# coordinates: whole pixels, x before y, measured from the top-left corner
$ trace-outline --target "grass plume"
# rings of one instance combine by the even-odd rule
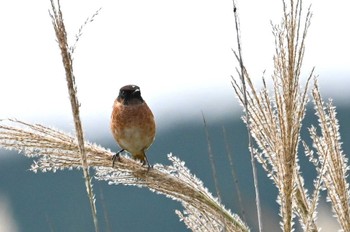
[[[272,76],[273,82],[273,92],[270,96],[264,77],[263,80],[263,89],[259,92],[253,84],[246,69],[243,67],[243,74],[247,82],[247,88],[241,85],[233,78],[233,86],[237,95],[246,111],[245,121],[249,127],[251,135],[253,136],[260,150],[255,149],[253,150],[257,159],[262,165],[274,182],[279,191],[278,201],[280,205],[280,214],[282,218],[281,225],[284,231],[292,231],[293,217],[293,200],[295,189],[299,189],[302,197],[305,201],[304,191],[299,180],[297,152],[300,139],[300,131],[306,108],[307,98],[308,83],[312,75],[312,72],[309,78],[304,89],[300,89],[300,72],[304,54],[306,33],[310,22],[311,14],[309,10],[305,20],[306,21],[301,39],[299,36],[302,5],[300,1],[290,1],[289,9],[283,0],[283,6],[284,16],[280,25],[273,26],[273,32],[275,36],[275,40],[276,50],[274,58],[274,72]],[[307,208],[308,202],[302,201],[303,209]],[[240,61],[239,57],[236,55],[237,59]]]
[[[67,40],[67,34],[60,5],[60,1],[57,0],[57,7],[53,0],[51,0],[51,4],[52,10],[50,14],[58,43],[59,47],[61,51],[62,60],[66,75],[67,87],[68,89],[75,129],[78,145],[81,163],[87,192],[90,204],[95,230],[97,232],[99,231],[96,208],[95,202],[95,198],[91,181],[84,143],[84,137],[82,125],[80,118],[80,112],[79,110],[80,104],[77,97],[77,87],[75,81],[75,77],[73,71],[73,64],[72,53],[75,49],[70,49]],[[79,37],[77,36],[77,42]]]
[[[323,186],[322,186],[327,192],[327,198],[331,203],[336,218],[344,231],[350,231],[350,208],[349,184],[347,181],[348,172],[349,168],[348,164],[348,160],[342,150],[339,129],[339,124],[336,115],[336,110],[331,100],[327,104],[323,102],[317,82],[317,80],[315,80],[314,88],[312,94],[316,112],[318,118],[321,135],[318,135],[316,127],[312,126],[309,130],[317,156],[310,156],[310,157],[320,174]]]
[[[314,69],[309,74],[304,87],[302,87],[300,78],[305,49],[305,42],[308,29],[310,25],[312,14],[309,8],[304,17],[302,9],[302,0],[283,2],[283,15],[281,24],[273,25],[273,33],[275,40],[274,71],[272,77],[273,84],[271,93],[264,76],[262,80],[263,84],[261,91],[256,88],[245,67],[242,72],[238,70],[239,79],[243,74],[246,81],[247,87],[234,77],[232,83],[237,96],[246,111],[244,119],[249,128],[258,148],[253,150],[255,157],[262,166],[274,183],[278,190],[278,196],[277,200],[280,206],[281,226],[284,231],[292,231],[294,227],[293,219],[296,215],[304,231],[318,231],[316,220],[316,210],[321,189],[327,189],[329,199],[340,224],[344,231],[349,231],[349,187],[346,179],[348,167],[345,156],[342,152],[337,120],[334,107],[330,104],[328,107],[324,107],[315,76],[313,96],[316,112],[319,119],[322,136],[317,135],[315,127],[310,128],[310,134],[318,154],[317,158],[304,142],[305,152],[316,166],[318,177],[314,180],[315,186],[312,196],[308,196],[300,169],[298,148],[301,141],[300,137],[302,124],[306,111],[306,105],[309,101],[308,92]],[[240,56],[235,53],[238,62],[242,64]]]
[[[225,227],[227,231],[249,231],[249,228],[240,220],[238,216],[233,214],[228,210],[215,198],[208,191],[200,180],[192,174],[185,166],[184,162],[170,154],[168,157],[172,164],[168,166],[159,164],[155,164],[153,168],[149,170],[136,161],[123,155],[120,162],[116,162],[114,168],[112,168],[112,156],[115,154],[104,148],[92,143],[85,141],[86,162],[89,167],[93,167],[96,170],[95,179],[106,181],[111,184],[119,184],[145,187],[151,190],[181,202],[185,209],[184,212],[177,211],[177,213],[184,222],[194,231],[202,231],[208,227],[208,222],[212,222],[215,226],[208,231],[221,231]],[[31,165],[31,170],[35,172],[40,171],[46,172],[66,169],[83,168],[81,161],[78,139],[66,133],[42,125],[34,124],[30,124],[13,119],[0,121],[0,146],[7,149],[11,149],[22,151],[26,156],[39,158]]]

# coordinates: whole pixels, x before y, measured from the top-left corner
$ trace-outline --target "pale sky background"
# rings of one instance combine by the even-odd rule
[[[237,101],[230,83],[230,76],[235,74],[236,63],[231,48],[236,49],[232,0],[181,0],[175,1],[153,0],[146,1],[136,0],[132,1],[62,0],[61,4],[70,42],[72,45],[80,26],[101,7],[101,11],[94,21],[85,26],[74,56],[74,65],[82,116],[88,123],[94,120],[96,128],[107,128],[112,105],[120,87],[130,83],[140,85],[143,96],[153,110],[161,129],[172,125],[174,121],[189,118],[201,119],[201,110],[211,119],[219,118],[230,113],[237,112]],[[0,2],[0,26],[1,30],[0,43],[0,118],[14,117],[25,120],[56,125],[67,124],[71,127],[71,111],[67,92],[63,66],[48,12],[50,5],[49,1],[37,1],[17,0]],[[312,8],[313,14],[312,23],[308,37],[303,77],[308,76],[311,68],[315,66],[323,92],[332,97],[348,101],[350,77],[350,34],[348,29],[350,20],[350,2],[345,0],[330,1],[313,1]],[[244,61],[251,76],[259,80],[264,70],[268,79],[273,70],[272,61],[274,45],[270,21],[278,23],[282,14],[281,1],[268,1],[246,0],[237,2],[241,25]],[[304,13],[311,1],[305,1]]]

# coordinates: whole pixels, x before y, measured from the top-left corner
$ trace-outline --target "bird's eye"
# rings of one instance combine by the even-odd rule
[[[125,98],[126,94],[127,93],[123,90],[121,90],[119,94],[119,95],[121,98]]]

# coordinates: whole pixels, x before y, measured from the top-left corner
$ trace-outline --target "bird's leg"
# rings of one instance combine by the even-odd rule
[[[147,165],[148,166],[148,170],[150,170],[152,167],[149,162],[147,157],[145,153],[144,155],[145,159],[144,158],[143,165]]]
[[[117,159],[119,162],[120,158],[120,153],[124,151],[124,149],[122,149],[120,150],[114,155],[113,155],[112,159],[113,163],[112,162],[112,167],[114,167],[114,164]]]

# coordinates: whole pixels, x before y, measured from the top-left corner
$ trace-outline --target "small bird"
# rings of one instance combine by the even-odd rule
[[[117,158],[119,158],[119,154],[125,150],[131,154],[133,158],[141,161],[143,165],[147,164],[150,169],[150,165],[145,152],[150,147],[154,140],[156,131],[156,127],[154,117],[152,112],[141,96],[140,88],[135,85],[126,85],[120,89],[118,96],[114,102],[110,125],[112,133],[121,150],[116,153],[113,157],[113,166]]]

